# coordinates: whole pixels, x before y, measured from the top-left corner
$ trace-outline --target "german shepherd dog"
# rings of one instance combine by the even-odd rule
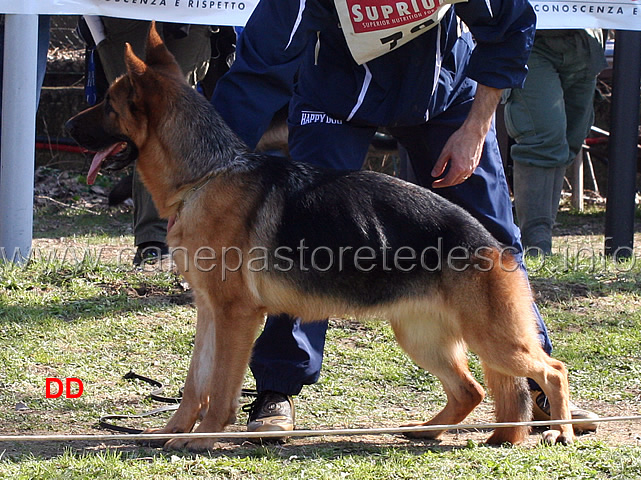
[[[199,420],[196,432],[218,432],[235,419],[239,393],[254,341],[267,314],[287,313],[311,321],[332,316],[380,317],[388,319],[400,345],[418,365],[435,375],[442,382],[448,402],[441,412],[423,425],[459,424],[481,401],[486,393],[469,372],[466,354],[468,348],[481,358],[487,384],[494,397],[497,422],[530,421],[531,405],[525,377],[535,379],[550,399],[552,419],[570,420],[567,372],[564,365],[546,355],[539,342],[527,278],[516,262],[473,216],[428,190],[385,175],[367,171],[337,172],[250,152],[213,109],[210,103],[187,85],[175,61],[152,26],[144,62],[126,46],[127,73],[112,84],[103,102],[69,119],[67,129],[81,146],[97,152],[87,177],[91,183],[101,168],[118,169],[137,159],[137,167],[162,217],[170,219],[167,241],[174,250],[174,261],[195,292],[197,315],[195,344],[180,407],[160,433],[190,432]],[[487,441],[492,444],[519,444],[529,435],[528,427],[497,428]],[[214,439],[169,439],[164,448],[200,450],[213,448]],[[572,443],[575,439],[572,426],[565,424],[543,433],[547,443]],[[437,439],[443,431],[428,431],[413,435]]]

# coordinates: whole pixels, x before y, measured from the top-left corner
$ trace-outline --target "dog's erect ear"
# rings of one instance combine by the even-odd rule
[[[129,43],[125,43],[125,63],[128,75],[133,78],[139,77],[143,75],[147,70],[147,66],[144,61],[139,58],[134,52],[132,47]]]
[[[145,80],[148,75],[146,75],[149,69],[145,62],[134,53],[132,46],[128,42],[125,45],[125,63],[128,77],[134,90],[134,101],[137,101],[143,98],[143,92],[145,89]]]
[[[146,48],[146,63],[150,66],[169,66],[176,67],[180,71],[174,56],[170,52],[165,45],[156,28],[156,22],[152,21],[151,26],[149,30]]]
[[[127,75],[134,89],[134,101],[144,98],[143,91],[146,89],[152,89],[156,88],[158,79],[156,73],[163,72],[172,76],[182,79],[183,77],[181,70],[174,57],[166,47],[158,33],[155,26],[155,22],[152,22],[149,32],[144,61],[134,53],[132,46],[126,42],[125,51],[125,63],[127,71]]]

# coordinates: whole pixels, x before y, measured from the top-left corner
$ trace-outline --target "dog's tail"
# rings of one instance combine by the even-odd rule
[[[532,421],[532,403],[526,378],[505,375],[484,365],[485,379],[489,390],[494,400],[496,421],[500,423],[523,422]],[[507,443],[512,444],[522,443],[529,436],[530,428],[525,426],[497,428],[488,439],[486,443],[498,445]]]

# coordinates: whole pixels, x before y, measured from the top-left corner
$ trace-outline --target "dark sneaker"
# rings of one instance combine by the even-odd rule
[[[249,412],[247,427],[248,432],[282,431],[284,432],[294,430],[294,425],[295,411],[293,402],[291,397],[274,391],[264,391],[259,393],[256,399],[250,404],[243,406],[243,411]],[[286,440],[287,436],[262,439],[265,441],[281,441]]]
[[[550,405],[547,397],[544,392],[537,390],[532,390],[531,395],[533,403],[533,418],[537,421],[543,421],[550,420]],[[592,419],[599,419],[598,415],[590,411],[578,407],[571,402],[570,403],[570,410],[572,418],[577,420]],[[597,423],[582,423],[573,425],[574,432],[577,434],[593,432],[597,431]]]
[[[133,260],[133,264],[136,266],[140,266],[143,264],[153,264],[163,257],[169,254],[169,248],[165,243],[159,242],[145,242],[138,245],[136,253]]]

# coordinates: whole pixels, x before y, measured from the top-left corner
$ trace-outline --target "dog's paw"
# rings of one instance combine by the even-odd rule
[[[444,432],[444,430],[432,430],[428,431],[421,431],[403,432],[403,435],[409,438],[416,439],[439,440],[441,436]],[[420,427],[430,425],[426,422],[414,422],[406,424],[400,426],[403,427]]]
[[[138,441],[139,444],[147,447],[158,448],[162,447],[166,444],[167,440],[166,438],[160,438],[158,439],[150,439],[142,440]],[[179,433],[183,433],[178,431],[168,430],[165,428],[148,428],[141,433],[146,434],[156,434]]]
[[[548,430],[543,433],[542,438],[544,444],[549,445],[571,445],[576,439],[573,433],[565,434],[558,430]]]
[[[164,450],[187,450],[193,452],[202,452],[215,449],[215,439],[205,438],[187,439],[189,438],[175,438],[167,441],[164,445]]]

